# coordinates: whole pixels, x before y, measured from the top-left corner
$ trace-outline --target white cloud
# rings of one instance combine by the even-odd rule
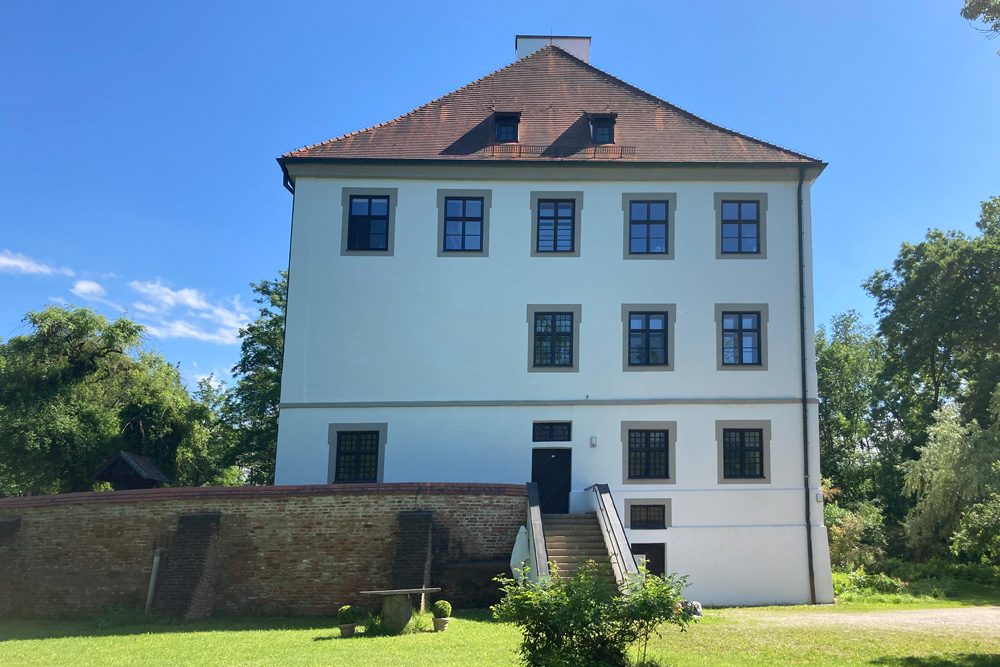
[[[221,303],[211,303],[201,291],[191,288],[173,289],[158,280],[154,282],[133,280],[127,285],[143,297],[142,301],[133,302],[132,306],[151,322],[143,322],[150,334],[162,338],[187,338],[227,345],[239,342],[238,331],[250,321],[253,313],[243,305],[238,296]]]
[[[78,280],[71,289],[72,293],[84,299],[100,299],[107,295],[105,288],[95,281],[87,280]]]
[[[54,275],[57,274],[71,276],[75,275],[71,269],[63,267],[58,268],[44,264],[24,255],[5,249],[0,254],[0,272],[23,274]]]

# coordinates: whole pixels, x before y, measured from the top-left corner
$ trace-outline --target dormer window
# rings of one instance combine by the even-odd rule
[[[616,117],[614,114],[590,114],[590,120],[591,134],[593,143],[598,144],[609,144],[614,143],[614,129]]]
[[[497,113],[495,116],[495,138],[497,143],[509,143],[518,142],[518,130],[520,115],[515,113]]]

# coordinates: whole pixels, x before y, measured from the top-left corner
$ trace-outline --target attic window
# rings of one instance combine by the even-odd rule
[[[590,121],[592,140],[594,144],[610,144],[614,143],[614,129],[616,117],[614,114],[602,114],[598,115],[591,115]]]
[[[495,117],[495,138],[498,143],[507,143],[518,142],[518,129],[520,117],[519,114],[508,113],[506,114],[497,113]]]

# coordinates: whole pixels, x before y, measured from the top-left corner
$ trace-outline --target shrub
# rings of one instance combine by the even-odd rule
[[[359,618],[359,614],[356,608],[350,605],[346,605],[339,608],[337,612],[337,620],[339,625],[348,625],[357,623]]]
[[[434,618],[449,618],[451,615],[452,607],[450,603],[444,600],[437,600],[432,606],[431,610],[433,614]]]
[[[652,633],[664,622],[675,624],[683,631],[692,617],[681,606],[681,591],[686,585],[686,578],[646,576],[620,593],[608,585],[608,568],[599,566],[591,561],[581,566],[580,571],[571,579],[554,575],[550,581],[519,581],[503,576],[497,578],[505,597],[492,608],[495,618],[518,625],[524,633],[519,651],[526,664],[533,667],[567,667],[583,665],[623,666],[628,664],[627,652],[632,645],[637,645],[645,660],[645,645]]]
[[[886,540],[883,528],[884,517],[879,509],[871,502],[862,503],[853,511],[843,508],[835,500],[826,504],[824,508],[824,521],[828,528],[830,547],[831,564],[837,569],[850,570],[858,568],[871,568],[884,554]]]

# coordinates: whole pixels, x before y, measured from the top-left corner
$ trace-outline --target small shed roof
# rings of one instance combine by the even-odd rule
[[[93,479],[99,481],[113,481],[110,477],[114,476],[115,471],[122,469],[122,462],[143,479],[158,482],[170,483],[171,481],[149,458],[120,450],[99,470],[94,474]]]

